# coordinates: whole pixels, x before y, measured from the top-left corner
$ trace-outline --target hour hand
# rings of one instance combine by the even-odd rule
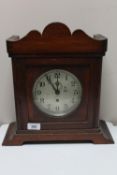
[[[55,92],[56,94],[56,89],[49,76],[46,75],[46,78],[49,83]]]

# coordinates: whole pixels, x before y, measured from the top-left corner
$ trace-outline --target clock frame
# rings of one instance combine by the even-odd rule
[[[47,25],[41,34],[40,32],[36,31],[32,31],[28,33],[25,37],[21,39],[17,36],[13,36],[7,40],[7,48],[9,56],[12,57],[12,64],[13,74],[14,88],[16,111],[16,122],[11,123],[8,129],[7,133],[3,142],[3,145],[22,145],[23,143],[32,142],[46,143],[59,142],[83,142],[104,143],[113,143],[113,140],[105,121],[99,120],[99,111],[100,95],[101,79],[102,59],[107,49],[107,38],[101,35],[95,35],[93,38],[89,36],[81,30],[76,30],[72,33],[66,25],[62,23],[52,23]],[[53,118],[49,117],[41,111],[36,107],[33,101],[32,95],[32,91],[35,80],[45,72],[52,69],[62,69],[70,72],[76,76],[81,82],[83,90],[82,98],[81,103],[77,109],[71,113],[70,113],[68,117],[58,118]],[[29,129],[27,124],[36,124],[40,127],[35,129],[33,128]]]
[[[43,112],[47,114],[47,117],[58,118],[56,119],[67,117],[69,117],[69,114],[73,112],[80,104],[82,96],[82,87],[80,82],[75,75],[65,70],[59,69],[52,69],[52,70],[45,72],[40,76],[38,77],[34,83],[33,88],[33,93],[32,91],[33,97],[33,101],[37,108]]]

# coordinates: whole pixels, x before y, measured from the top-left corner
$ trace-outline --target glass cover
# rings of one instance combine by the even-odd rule
[[[82,87],[80,82],[78,78],[73,74],[65,70],[58,69],[54,69],[44,73],[39,77],[36,80],[33,87],[33,100],[38,109],[47,114],[51,117],[61,117],[66,116],[73,111],[78,107],[81,101],[82,93]]]

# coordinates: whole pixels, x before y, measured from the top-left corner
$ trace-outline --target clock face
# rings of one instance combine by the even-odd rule
[[[66,116],[73,111],[78,107],[81,101],[82,93],[82,87],[80,82],[78,78],[73,74],[65,70],[58,69],[54,69],[44,73],[39,77],[36,80],[33,87],[33,93],[32,91],[33,96],[33,100],[38,109],[40,110],[49,116],[54,118],[57,117],[59,118],[60,117]]]

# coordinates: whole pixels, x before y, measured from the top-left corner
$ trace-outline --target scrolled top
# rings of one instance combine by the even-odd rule
[[[14,36],[10,37],[7,41],[7,48],[9,55],[34,55],[54,53],[54,54],[57,53],[61,54],[70,53],[82,54],[87,53],[97,53],[104,55],[107,45],[107,40],[104,36],[100,35],[95,35],[95,37],[91,37],[88,35],[83,31],[79,29],[76,30],[71,33],[70,29],[64,24],[59,22],[55,22],[46,26],[43,31],[42,34],[38,31],[36,30],[30,31],[27,35],[20,39],[18,36]]]
[[[69,28],[64,24],[63,23],[55,22],[56,23],[52,23],[46,26],[43,31],[42,33],[42,37],[66,37],[71,36],[71,32]]]

